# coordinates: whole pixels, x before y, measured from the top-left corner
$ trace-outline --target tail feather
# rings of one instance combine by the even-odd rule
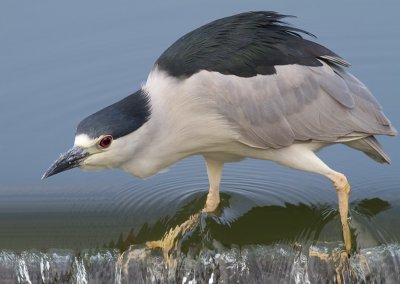
[[[350,147],[359,150],[363,152],[371,158],[376,161],[380,163],[385,163],[390,164],[391,161],[388,155],[385,153],[380,144],[374,136],[369,136],[364,138],[347,142],[343,143]]]

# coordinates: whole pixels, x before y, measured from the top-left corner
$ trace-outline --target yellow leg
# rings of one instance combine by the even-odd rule
[[[222,173],[223,163],[218,161],[207,158],[206,157],[207,171],[208,177],[209,179],[210,187],[205,206],[203,210],[203,212],[208,212],[206,213],[214,212],[217,208],[220,202],[219,186]]]
[[[179,242],[187,232],[194,230],[199,223],[201,216],[201,212],[191,215],[186,221],[181,224],[176,226],[175,228],[171,228],[168,232],[166,232],[161,240],[155,241],[147,242],[147,246],[151,249],[155,249],[159,248],[162,249],[164,256],[170,266],[174,264],[174,253],[177,251]],[[208,213],[214,212],[217,208],[220,202],[219,185],[222,173],[223,163],[210,159],[206,158],[207,170],[210,185],[209,194],[208,192],[206,203],[202,211]]]
[[[328,175],[329,179],[333,182],[338,194],[338,200],[339,210],[341,223],[342,225],[343,237],[345,244],[346,252],[349,256],[351,248],[351,237],[350,230],[348,222],[348,203],[350,190],[350,186],[346,178],[343,174],[336,172]]]
[[[347,218],[348,218],[348,202],[350,187],[345,176],[342,174],[333,170],[329,167],[320,159],[315,155],[314,150],[318,150],[321,144],[305,143],[303,144],[294,144],[291,146],[274,151],[273,160],[285,166],[300,170],[311,172],[323,175],[329,178],[333,183],[338,193],[339,210],[343,233],[343,237],[345,244],[347,254],[350,254],[351,244],[351,239],[350,230]]]
[[[217,208],[220,202],[219,190],[219,186],[215,186],[217,187],[210,187],[209,192],[207,195],[207,198],[205,206],[203,209],[203,212],[205,212],[209,213],[214,212]]]

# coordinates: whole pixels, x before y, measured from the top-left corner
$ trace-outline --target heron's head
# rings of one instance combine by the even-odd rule
[[[85,169],[97,169],[116,168],[131,158],[130,155],[134,146],[135,135],[133,135],[148,119],[150,115],[150,109],[145,92],[141,90],[118,102],[107,107],[87,117],[79,123],[76,132],[74,146],[68,151],[60,156],[45,173],[42,178],[43,179],[66,170],[78,167]],[[126,139],[129,135],[130,139]]]

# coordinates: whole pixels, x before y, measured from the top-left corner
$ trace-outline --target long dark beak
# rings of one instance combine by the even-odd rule
[[[42,180],[46,178],[61,172],[80,166],[80,163],[89,155],[88,152],[83,149],[79,147],[73,147],[67,152],[61,155],[59,159],[56,160],[51,166],[44,174],[42,177]]]

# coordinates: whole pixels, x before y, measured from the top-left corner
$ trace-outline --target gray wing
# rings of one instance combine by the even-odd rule
[[[375,134],[395,135],[396,131],[385,116],[380,105],[370,92],[359,80],[336,65],[330,65],[321,61],[323,65],[319,67],[292,65],[276,66],[277,73],[273,75],[260,75],[249,78],[245,78],[213,72],[207,75],[209,87],[219,91],[215,96],[217,110],[239,134],[239,141],[248,145],[261,148],[278,148],[288,146],[297,141],[306,141],[313,140],[334,142],[350,140],[359,137],[363,137]]]

